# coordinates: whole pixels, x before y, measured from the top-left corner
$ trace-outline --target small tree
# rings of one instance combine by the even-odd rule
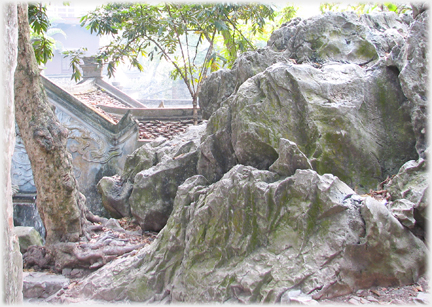
[[[38,63],[30,37],[29,17],[27,4],[17,4],[18,30],[18,42],[17,65],[14,76],[14,92],[15,118],[30,161],[37,192],[37,208],[46,229],[46,247],[31,246],[23,256],[24,262],[41,268],[52,267],[54,261],[56,270],[68,267],[98,268],[117,256],[143,246],[143,244],[132,244],[128,246],[108,246],[99,242],[92,244],[86,244],[84,250],[77,242],[81,240],[90,240],[92,232],[103,230],[102,226],[108,220],[94,215],[87,208],[85,198],[79,191],[72,167],[72,156],[67,150],[66,144],[69,131],[60,124],[47,98],[40,74]],[[48,250],[47,256],[40,249]],[[103,223],[96,226],[91,222]],[[38,60],[43,61],[43,57]]]
[[[76,185],[76,181],[73,174],[70,154],[66,151],[66,142],[69,131],[59,123],[49,103],[44,91],[33,47],[30,40],[30,32],[27,5],[18,5],[18,63],[15,74],[15,107],[16,121],[32,166],[33,174],[38,196],[38,209],[44,223],[47,233],[46,244],[53,244],[63,241],[77,241],[82,233],[82,217],[80,208],[82,199]]]
[[[126,59],[142,72],[142,67],[139,61],[140,56],[146,56],[151,60],[155,57],[163,58],[175,67],[170,76],[174,79],[180,78],[184,81],[192,98],[194,122],[197,123],[197,104],[198,96],[202,82],[210,71],[214,71],[225,65],[231,65],[235,60],[240,52],[254,49],[252,43],[246,38],[246,34],[240,29],[241,25],[250,24],[252,34],[263,30],[266,20],[274,18],[274,11],[269,5],[257,4],[181,4],[165,3],[157,5],[153,5],[138,3],[116,3],[105,5],[88,14],[81,19],[82,25],[99,35],[111,35],[113,39],[111,43],[101,49],[98,57],[99,63],[106,63],[109,78],[115,73],[115,67]],[[223,38],[224,49],[228,51],[225,57],[215,49],[215,43],[218,36]]]

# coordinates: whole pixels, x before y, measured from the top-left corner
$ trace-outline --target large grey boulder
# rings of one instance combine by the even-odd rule
[[[209,185],[204,177],[199,175],[189,178],[178,189],[173,212],[166,226],[160,233],[155,243],[140,251],[136,256],[111,262],[53,301],[68,302],[70,297],[78,297],[83,300],[124,300],[150,302],[183,302],[206,303],[212,302],[275,303],[287,300],[294,292],[309,294],[309,301],[346,294],[361,288],[407,284],[415,282],[426,270],[427,249],[424,243],[403,226],[399,222],[383,204],[370,197],[361,197],[335,176],[328,174],[321,176],[312,170],[297,170],[293,176],[284,177],[272,172],[260,170],[248,166],[236,165],[219,182]]]
[[[102,203],[105,209],[107,210],[111,217],[116,218],[129,217],[131,214],[130,209],[129,198],[132,191],[133,186],[131,182],[127,180],[125,180],[119,176],[113,176],[111,177],[104,177],[97,183],[97,188],[99,192],[102,196]]]
[[[17,236],[19,241],[20,251],[23,255],[27,250],[29,246],[31,246],[35,245],[42,246],[43,245],[43,241],[38,231],[34,230],[36,229],[32,227],[19,226],[15,226],[14,228],[14,232],[16,236]]]
[[[403,45],[405,37],[408,31],[408,25],[393,12],[367,14],[360,16],[352,12],[339,13],[329,12],[307,19],[295,18],[273,32],[265,48],[260,49],[255,52],[247,52],[239,56],[231,70],[220,70],[210,75],[207,81],[203,83],[199,96],[199,104],[204,118],[208,119],[222,104],[226,100],[237,91],[241,84],[249,78],[263,71],[268,67],[279,62],[300,63],[309,63],[317,65],[329,62],[351,63],[365,65],[372,65],[392,50],[396,46]]]
[[[273,32],[266,48],[240,55],[232,69],[212,74],[204,84],[200,102],[201,108],[210,116],[206,136],[203,140],[198,167],[199,172],[212,182],[218,181],[225,172],[238,163],[266,169],[278,158],[279,138],[285,138],[296,143],[320,174],[333,173],[354,188],[366,191],[397,171],[402,164],[409,160],[425,157],[426,139],[426,96],[425,91],[427,75],[427,22],[428,10],[421,6],[416,19],[399,17],[392,12],[357,15],[353,13],[329,13],[304,20],[297,18]]]
[[[198,161],[198,152],[194,149],[192,152],[184,154],[175,157],[171,160],[142,171],[135,176],[133,189],[129,200],[131,208],[131,213],[140,225],[143,230],[160,231],[165,225],[172,211],[174,199],[178,188],[186,179],[196,174],[196,165]]]
[[[405,44],[399,45],[392,49],[390,53],[385,59],[387,65],[396,67],[400,71],[399,78],[403,92],[410,102],[411,116],[412,123],[416,137],[416,150],[421,158],[426,158],[425,151],[427,147],[427,107],[428,103],[427,96],[428,83],[424,81],[428,79],[428,64],[429,54],[428,50],[429,28],[428,21],[429,15],[429,11],[425,5],[419,4],[412,4],[415,18],[413,22],[411,22]]]
[[[103,205],[110,215],[115,218],[127,217],[131,216],[129,200],[133,187],[134,179],[136,174],[157,164],[156,148],[167,140],[165,138],[161,138],[152,142],[144,144],[126,158],[125,165],[121,176],[116,175],[109,177],[104,177],[98,182],[97,187],[98,191],[101,195]]]
[[[98,184],[98,189],[102,196],[103,205],[110,213],[113,218],[120,218],[126,216],[133,216],[143,230],[158,231],[164,227],[171,212],[177,189],[188,177],[197,174],[198,152],[201,136],[205,130],[206,122],[200,125],[189,127],[187,131],[171,140],[161,138],[143,145],[127,158],[122,176],[103,177]]]
[[[267,45],[274,50],[283,52],[286,57],[295,59],[297,63],[312,62],[321,63],[332,61],[353,63],[363,65],[377,60],[396,45],[402,44],[408,27],[406,23],[393,12],[386,12],[366,14],[359,16],[353,11],[339,13],[329,12],[303,20],[297,18],[284,25],[279,29],[273,32]]]
[[[409,161],[402,166],[397,174],[386,183],[383,188],[388,191],[391,196],[391,200],[388,205],[395,216],[407,227],[412,228],[416,225],[425,232],[429,220],[427,211],[428,205],[428,187],[429,179],[426,160],[421,158],[416,161]]]
[[[397,73],[386,66],[378,65],[368,70],[354,64],[345,64],[331,63],[325,64],[319,69],[307,64],[277,63],[251,78],[242,84],[236,94],[231,96],[209,119],[205,136],[202,143],[198,171],[212,182],[220,179],[223,173],[238,163],[267,170],[279,156],[279,142],[282,137],[295,143],[320,174],[331,173],[337,176],[353,188],[368,191],[389,175],[395,174],[404,162],[418,157],[414,147],[415,140],[406,99],[400,87]]]

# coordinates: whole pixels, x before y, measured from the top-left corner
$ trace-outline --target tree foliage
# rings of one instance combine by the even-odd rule
[[[321,13],[329,11],[337,12],[348,11],[353,11],[360,15],[361,14],[367,14],[371,13],[375,11],[392,11],[399,15],[400,14],[407,12],[411,10],[410,4],[398,3],[392,3],[386,2],[382,3],[370,2],[365,2],[353,4],[346,5],[345,7],[340,3],[336,2],[336,3],[325,2],[320,4],[320,9]]]
[[[46,10],[47,10],[46,6],[39,3],[30,3],[28,6],[28,15],[29,23],[31,30],[31,37],[32,43],[35,53],[36,59],[39,64],[45,64],[49,59],[53,57],[54,42],[53,39],[47,36],[46,33],[50,25],[49,19]]]
[[[50,28],[51,24],[50,20],[47,14],[47,8],[45,4],[39,3],[28,3],[28,16],[30,28],[30,35],[33,48],[35,53],[36,59],[38,64],[45,64],[54,56],[53,51],[61,46],[51,37],[55,34],[59,33],[65,36],[67,35],[60,29],[56,28]]]
[[[142,71],[143,67],[140,63],[141,57],[146,57],[152,60],[156,58],[163,58],[175,67],[170,76],[174,79],[182,79],[185,83],[196,107],[197,98],[201,83],[206,77],[208,73],[216,70],[225,65],[231,65],[240,53],[256,49],[247,37],[249,33],[245,33],[243,26],[248,25],[248,32],[255,34],[263,30],[266,21],[274,19],[274,11],[271,6],[262,4],[249,4],[209,3],[205,4],[165,3],[154,5],[139,3],[111,3],[98,8],[81,19],[82,25],[99,35],[109,35],[113,38],[109,44],[101,49],[97,57],[101,63],[106,63],[109,78],[114,75],[117,65],[127,60],[133,66]],[[214,44],[219,38],[223,43],[223,54]]]
[[[272,19],[274,15],[273,9],[269,5],[247,4],[182,4],[166,3],[157,5],[121,3],[106,4],[82,18],[82,25],[99,35],[111,35],[113,39],[110,44],[101,49],[99,57],[108,64],[108,75],[113,76],[117,65],[126,59],[134,66],[142,70],[139,60],[139,56],[146,56],[151,60],[155,57],[163,58],[174,65],[176,71],[172,76],[184,78],[194,88],[200,80],[199,76],[205,73],[207,69],[216,70],[215,62],[233,63],[239,53],[255,48],[240,28],[244,24],[251,25],[250,32],[254,34],[262,30],[267,19]],[[229,57],[224,57],[214,51],[214,43],[217,36],[222,37],[225,48],[229,51]],[[203,48],[208,50],[204,57],[198,58]]]
[[[76,82],[77,82],[81,79],[82,75],[79,66],[81,62],[82,57],[84,57],[85,53],[88,49],[86,47],[82,47],[75,50],[69,50],[62,52],[63,55],[70,58],[70,66],[72,69],[74,73],[72,75],[71,79],[72,79]]]

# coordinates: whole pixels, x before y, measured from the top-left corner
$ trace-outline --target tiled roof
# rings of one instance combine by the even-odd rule
[[[97,112],[112,119],[115,123],[119,122],[120,118],[101,109],[100,106],[107,106],[130,109],[131,108],[117,98],[113,96],[98,85],[89,83],[83,90],[79,91],[78,87],[71,92],[74,96]],[[161,136],[171,139],[176,135],[185,131],[187,127],[193,125],[193,120],[148,120],[136,119],[139,126],[139,140],[151,140]]]

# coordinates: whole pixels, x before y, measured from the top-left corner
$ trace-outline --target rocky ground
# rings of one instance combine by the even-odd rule
[[[395,304],[399,305],[416,304],[423,304],[427,305],[431,302],[430,299],[428,281],[426,277],[421,277],[417,283],[410,285],[395,287],[373,287],[369,289],[359,290],[355,293],[331,299],[325,299],[318,302],[324,304],[350,304],[354,305],[365,304],[370,304],[391,305]]]
[[[316,304],[325,305],[360,305],[364,304],[387,305],[429,305],[430,301],[430,297],[428,281],[425,277],[421,277],[417,283],[410,285],[395,287],[374,287],[369,289],[359,290],[355,293],[350,294],[343,296],[330,299],[326,299],[318,301],[310,300],[305,300],[303,304],[310,305]],[[42,298],[34,298],[24,297],[24,303],[32,304],[39,303],[46,303],[48,297]],[[66,284],[62,284],[64,288],[70,288],[79,283],[82,278],[72,278],[68,280]],[[30,281],[31,277],[32,271],[26,270],[24,272],[24,280]],[[54,280],[64,276],[58,275],[46,271],[46,275],[50,275],[50,279]],[[28,293],[32,292],[33,294],[37,292],[38,291],[27,291]],[[40,287],[39,284],[33,286],[36,288]],[[64,283],[64,280],[59,281]]]
[[[390,305],[396,304],[400,305],[423,304],[428,305],[430,301],[428,279],[422,276],[415,284],[393,287],[373,287],[369,289],[365,289],[343,296],[315,301],[309,297],[305,297],[294,301],[298,303],[305,304],[342,305],[346,304],[351,305],[369,304]],[[92,271],[79,269],[64,269],[62,275],[46,270],[24,269],[24,303],[29,304],[43,304],[47,302],[53,294],[73,287],[81,283],[81,280],[87,276]],[[132,240],[137,240],[150,244],[155,240],[157,233],[151,232],[145,232],[138,236],[137,233],[141,233],[141,228],[129,219],[124,218],[119,220],[120,226],[127,231],[120,234],[124,237],[128,233],[134,234]],[[135,250],[127,254],[119,256],[123,258],[135,255],[138,250]],[[104,232],[111,232],[114,230],[106,228]]]

